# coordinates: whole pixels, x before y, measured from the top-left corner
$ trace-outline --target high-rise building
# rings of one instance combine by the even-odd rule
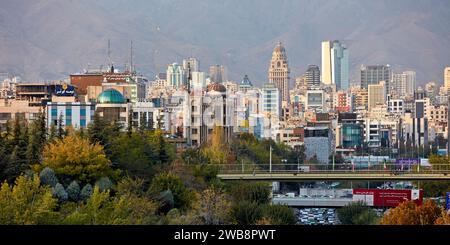
[[[309,65],[307,70],[305,74],[305,78],[308,89],[314,87],[319,87],[320,85],[320,70],[318,66],[316,65]]]
[[[377,84],[381,81],[386,81],[386,86],[391,81],[392,77],[392,71],[389,65],[372,65],[368,66],[362,65],[361,68],[361,87],[367,89],[369,84]],[[389,91],[388,87],[387,90]]]
[[[322,44],[322,82],[327,85],[335,85],[337,90],[347,90],[349,86],[349,55],[348,50],[345,45],[337,41],[323,41]]]
[[[186,85],[186,80],[187,78],[186,73],[182,66],[177,63],[173,63],[168,66],[167,73],[167,82],[168,86],[176,87],[180,87],[181,86]]]
[[[209,74],[211,83],[223,83],[227,81],[227,78],[226,69],[224,66],[220,65],[213,65],[215,66],[211,66],[209,70]]]
[[[382,81],[378,84],[369,84],[368,87],[368,101],[369,99],[368,107],[369,111],[377,105],[380,105],[385,104],[386,98],[386,91],[385,87],[386,81]]]
[[[269,83],[273,83],[276,85],[280,92],[281,97],[281,101],[289,103],[289,90],[290,70],[288,65],[288,61],[285,49],[280,41],[273,50],[272,57],[269,69]]]
[[[262,111],[270,115],[274,118],[279,118],[281,115],[281,95],[279,90],[274,83],[268,83],[263,86],[262,91]]]
[[[444,71],[444,85],[446,89],[446,91],[449,91],[450,87],[450,67],[446,67]]]
[[[396,91],[396,93],[400,96],[398,97],[413,96],[416,85],[416,73],[413,71],[406,71],[397,74],[393,74],[392,82],[392,86],[390,88],[391,91]]]
[[[186,79],[189,84],[192,80],[192,73],[195,72],[199,72],[199,61],[195,58],[188,58],[183,60],[183,68],[186,73]],[[192,87],[191,85],[188,86]]]

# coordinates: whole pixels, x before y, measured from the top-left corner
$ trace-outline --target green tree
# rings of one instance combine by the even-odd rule
[[[232,184],[229,189],[229,193],[233,198],[234,202],[245,201],[254,202],[258,204],[266,204],[270,203],[270,194],[271,192],[269,184],[265,182],[244,182],[240,181]]]
[[[356,202],[352,202],[337,210],[338,217],[342,224],[347,225],[364,224],[369,225],[367,224],[371,224],[374,222],[372,210],[371,211],[369,207],[367,207],[363,202],[360,201]],[[363,219],[364,216],[367,219]]]
[[[289,207],[285,205],[273,205],[267,204],[263,206],[263,217],[269,220],[271,225],[295,225],[297,222],[297,218],[293,210]]]
[[[38,117],[31,125],[31,130],[28,144],[26,154],[28,163],[32,164],[35,163],[40,163],[42,160],[42,154],[43,148],[47,140],[47,130],[45,116],[44,112],[40,112]]]
[[[53,198],[51,188],[47,186],[41,186],[39,178],[35,175],[34,179],[29,179],[24,176],[20,176],[15,180],[15,184],[11,186],[6,182],[3,183],[0,188],[0,224],[17,224],[21,225],[28,224],[52,224],[58,221],[59,216],[58,213],[54,211],[57,205],[57,200]]]
[[[263,213],[262,206],[254,202],[244,201],[236,203],[235,202],[232,206],[231,211],[231,216],[235,223],[239,225],[253,225],[263,218]]]
[[[168,190],[172,192],[174,199],[174,204],[175,208],[179,208],[183,210],[189,209],[195,200],[195,195],[193,191],[185,187],[184,183],[181,181],[179,177],[171,173],[161,173],[154,178],[151,185],[149,190],[152,195],[157,196],[162,192]]]

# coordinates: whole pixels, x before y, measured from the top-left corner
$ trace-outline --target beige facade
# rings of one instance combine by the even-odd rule
[[[369,111],[376,106],[385,104],[386,94],[385,83],[386,82],[382,81],[378,84],[369,84],[368,87],[368,107]]]
[[[446,67],[444,71],[444,84],[446,91],[449,91],[450,87],[450,67]]]
[[[322,44],[322,56],[321,79],[323,84],[330,85],[332,84],[332,76],[331,57],[331,45],[332,45],[331,41],[323,41]]]
[[[288,64],[287,56],[285,50],[280,41],[273,51],[270,65],[269,70],[269,83],[273,83],[277,86],[281,96],[281,101],[285,101],[289,104],[289,90],[290,70]]]
[[[44,107],[30,106],[30,102],[25,100],[16,100],[0,99],[0,130],[3,130],[5,127],[7,122],[16,118],[20,118],[29,121],[35,120],[38,116],[40,112],[44,113]]]

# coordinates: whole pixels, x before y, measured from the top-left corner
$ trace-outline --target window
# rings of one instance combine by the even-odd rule
[[[80,127],[86,127],[86,119],[81,119],[80,122]]]
[[[192,134],[198,134],[198,129],[194,128],[193,130],[192,128]]]
[[[51,110],[51,114],[52,118],[53,116],[56,117],[57,115],[57,109],[56,108],[52,108]]]
[[[70,119],[66,119],[65,123],[65,127],[66,126],[72,125],[72,120]]]
[[[80,116],[86,116],[86,110],[87,109],[84,108],[80,109]]]
[[[71,116],[72,114],[72,109],[70,108],[66,108],[66,116]]]

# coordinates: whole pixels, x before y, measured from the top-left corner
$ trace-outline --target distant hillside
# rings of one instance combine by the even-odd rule
[[[247,73],[254,84],[261,84],[267,81],[267,70],[272,50],[278,40],[285,43],[293,78],[303,73],[308,64],[320,64],[320,42],[325,39],[338,39],[348,44],[350,52],[351,79],[358,80],[359,64],[376,64],[389,63],[398,71],[409,69],[416,70],[420,85],[432,79],[442,83],[444,66],[450,65],[450,0],[398,0],[394,1],[382,0],[373,1],[351,0],[285,0],[271,1],[249,0],[205,1],[166,0],[162,1],[148,0],[32,0],[0,0],[0,72],[8,72],[21,75],[25,80],[57,79],[89,67],[96,68],[107,62],[107,40],[111,39],[113,60],[119,68],[129,61],[129,42],[133,39],[135,52],[134,61],[138,70],[149,76],[165,70],[168,64],[190,56],[199,57],[202,70],[207,71],[211,64],[224,64],[228,68],[229,78],[238,81]]]

